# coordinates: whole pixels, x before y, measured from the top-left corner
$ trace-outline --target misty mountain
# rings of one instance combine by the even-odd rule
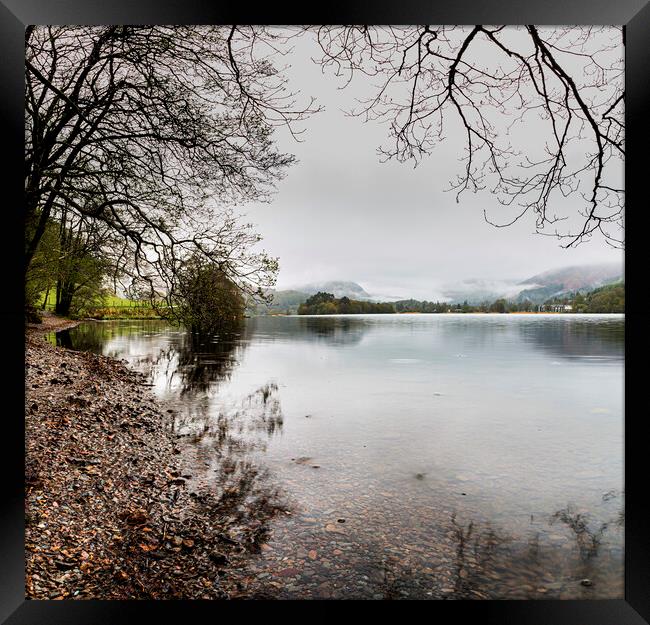
[[[299,305],[311,296],[307,293],[295,290],[280,290],[273,292],[273,299],[270,304],[258,303],[251,302],[248,307],[249,313],[255,315],[280,314],[296,314]]]
[[[256,315],[273,314],[295,314],[300,304],[304,302],[311,296],[319,292],[332,293],[337,299],[345,296],[355,300],[369,301],[377,299],[368,294],[359,284],[351,281],[328,281],[319,283],[312,283],[293,289],[272,291],[273,299],[270,304],[252,303],[248,306],[249,313]]]
[[[360,284],[350,281],[327,281],[318,283],[311,283],[293,289],[272,291],[273,299],[270,304],[250,303],[248,307],[249,313],[254,315],[277,314],[295,314],[300,304],[304,302],[311,296],[319,292],[332,293],[336,298],[347,297],[351,299],[365,301],[386,301],[386,299],[371,296]]]
[[[530,277],[522,281],[510,280],[467,280],[455,285],[445,288],[444,295],[453,302],[461,302],[466,300],[471,304],[478,304],[484,301],[493,301],[498,298],[503,298],[516,301],[522,301],[529,300],[535,303],[541,303],[550,298],[573,292],[585,292],[622,279],[622,270],[619,264],[601,264],[595,265],[571,266],[547,271]]]
[[[602,286],[620,281],[623,277],[622,270],[619,264],[602,264],[596,265],[571,266],[547,271],[530,277],[524,280],[491,280],[469,279],[457,284],[448,286],[443,292],[445,300],[451,302],[467,302],[472,305],[493,301],[500,298],[518,302],[529,300],[534,303],[542,303],[548,299],[575,292],[587,292]],[[372,295],[356,282],[340,280],[306,284],[295,289],[274,291],[272,304],[268,305],[260,304],[252,305],[249,309],[252,314],[296,314],[299,305],[318,292],[332,293],[337,299],[345,296],[355,300],[368,301],[393,301],[400,298]]]
[[[312,295],[321,292],[332,293],[336,298],[347,297],[351,299],[362,300],[367,300],[371,299],[371,295],[362,287],[357,283],[350,281],[325,281],[327,282],[313,283],[305,285],[296,288],[296,291],[303,292]]]
[[[600,264],[598,265],[574,266],[548,271],[531,277],[519,284],[524,287],[518,294],[517,300],[522,301],[527,299],[537,303],[552,297],[560,296],[566,293],[591,291],[596,288],[622,280],[624,274],[619,264]]]
[[[485,301],[493,301],[498,298],[503,297],[507,299],[514,297],[521,291],[521,287],[517,285],[514,281],[500,280],[491,280],[469,279],[453,285],[443,287],[443,294],[446,301],[453,302],[462,302],[466,301],[472,305],[480,304]]]

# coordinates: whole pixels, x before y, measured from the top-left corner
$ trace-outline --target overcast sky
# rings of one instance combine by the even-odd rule
[[[525,218],[509,228],[496,228],[483,221],[483,208],[498,210],[497,202],[488,194],[467,194],[456,204],[455,194],[444,191],[451,179],[461,171],[462,136],[450,137],[416,168],[407,163],[381,163],[375,149],[386,140],[387,126],[346,116],[342,110],[354,106],[354,98],[371,93],[363,80],[342,91],[336,88],[341,84],[331,73],[325,73],[309,59],[319,54],[312,40],[302,37],[288,61],[291,65],[289,76],[293,87],[315,97],[326,110],[308,119],[303,143],[296,143],[283,132],[276,133],[280,148],[296,155],[299,162],[288,170],[271,204],[247,205],[244,212],[264,238],[263,246],[271,255],[279,257],[280,267],[277,288],[283,289],[311,282],[346,280],[356,281],[372,294],[437,298],[447,286],[467,279],[496,280],[519,280],[549,269],[571,265],[622,261],[622,253],[607,246],[601,238],[572,249],[562,249],[555,238],[534,234],[534,220]],[[531,129],[531,142],[537,137]]]

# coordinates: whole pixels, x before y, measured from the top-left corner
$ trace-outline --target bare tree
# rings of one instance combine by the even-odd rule
[[[459,132],[464,136],[463,172],[450,184],[458,199],[465,192],[487,191],[500,202],[506,215],[498,223],[484,211],[485,218],[494,225],[508,226],[528,214],[534,215],[536,232],[559,237],[565,247],[575,246],[599,233],[613,247],[623,246],[624,70],[622,29],[617,27],[580,27],[426,26],[405,27],[329,26],[314,29],[323,54],[317,61],[349,82],[359,73],[374,80],[374,94],[350,113],[366,120],[380,120],[389,123],[389,142],[379,150],[382,158],[419,162],[450,135]],[[538,146],[530,139],[540,135]]]
[[[289,51],[286,43],[302,32],[254,27],[195,27],[127,26],[77,27],[43,26],[26,29],[26,237],[25,272],[29,270],[49,222],[82,218],[113,233],[101,250],[113,268],[114,281],[150,297],[173,290],[179,267],[196,252],[213,262],[246,292],[262,294],[273,282],[278,262],[264,254],[250,251],[260,239],[249,225],[238,221],[233,206],[251,200],[268,200],[275,183],[295,159],[275,150],[273,130],[282,124],[297,136],[296,124],[318,109],[310,101],[299,107],[276,61]],[[352,114],[388,121],[390,142],[381,149],[382,158],[418,162],[455,130],[465,137],[464,169],[452,186],[458,198],[467,191],[489,190],[509,213],[498,224],[484,212],[489,222],[504,226],[533,213],[537,232],[558,236],[570,247],[600,233],[610,245],[622,245],[624,132],[621,29],[480,26],[360,27],[316,27],[315,32],[323,53],[320,63],[351,79],[358,73],[374,78],[378,90]],[[544,139],[531,146],[531,130]]]
[[[117,237],[105,251],[112,260],[116,279],[153,297],[172,286],[175,271],[190,254],[198,253],[216,264],[245,291],[256,294],[272,284],[278,263],[264,253],[252,253],[250,247],[260,239],[247,224],[240,224],[230,206],[250,200],[267,201],[274,184],[294,161],[294,156],[277,152],[271,139],[276,126],[285,125],[296,135],[301,131],[294,126],[315,110],[311,102],[299,107],[275,62],[289,37],[275,30],[253,27],[222,27],[108,26],[88,27],[45,26],[26,28],[26,154],[25,158],[26,228],[25,267],[26,274],[50,219],[60,220],[64,213],[105,224]]]

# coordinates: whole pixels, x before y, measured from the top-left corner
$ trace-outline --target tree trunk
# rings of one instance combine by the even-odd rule
[[[58,314],[64,316],[68,316],[70,312],[75,290],[72,282],[64,281],[59,284],[57,301],[55,311]]]
[[[47,302],[49,296],[50,288],[50,284],[48,283],[47,289],[45,295],[42,306],[42,310],[46,310]]]

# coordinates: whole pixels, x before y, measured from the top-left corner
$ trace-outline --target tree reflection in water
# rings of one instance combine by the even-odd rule
[[[249,332],[243,324],[216,335],[207,337],[180,332],[170,336],[165,347],[140,359],[138,365],[151,380],[164,380],[166,403],[174,407],[170,426],[180,444],[182,463],[191,469],[188,486],[199,500],[205,492],[204,503],[209,506],[217,524],[226,529],[225,540],[238,544],[242,554],[259,551],[269,534],[269,521],[279,513],[289,513],[286,496],[279,487],[273,485],[269,471],[259,461],[258,453],[265,450],[269,437],[281,434],[284,422],[277,384],[268,382],[233,405],[221,401],[218,392],[220,383],[229,379],[246,348]]]
[[[230,412],[221,411],[206,422],[203,428],[188,438],[185,448],[186,456],[197,454],[192,463],[195,467],[199,464],[209,467],[210,477],[203,482],[215,496],[212,511],[219,523],[228,528],[229,537],[236,541],[245,552],[259,552],[261,544],[268,540],[270,520],[279,513],[290,512],[285,493],[272,483],[269,470],[261,467],[256,458],[256,452],[265,450],[267,438],[282,432],[283,417],[276,384],[267,384],[245,398],[238,407]]]
[[[236,541],[244,552],[258,552],[269,535],[269,522],[276,514],[289,512],[285,494],[278,487],[273,485],[269,471],[258,462],[257,453],[265,450],[269,438],[282,432],[284,421],[276,383],[267,383],[239,401],[238,405],[224,405],[212,399],[219,382],[229,377],[245,346],[240,335],[233,333],[206,341],[186,334],[177,353],[177,366],[174,373],[181,381],[179,399],[186,408],[185,413],[177,413],[174,427],[187,444],[183,445],[184,457],[190,466],[207,468],[203,480],[195,482],[195,486],[207,487],[214,497],[211,510],[219,524],[227,528],[230,539]],[[189,436],[181,434],[189,430]]]
[[[200,336],[189,332],[181,334],[178,341],[170,346],[172,353],[167,354],[169,363],[176,360],[172,378],[179,378],[181,386],[180,395],[206,393],[212,390],[218,383],[229,379],[233,369],[240,360],[241,353],[245,348],[245,339],[246,329],[243,323],[232,327],[218,334],[209,336]]]

